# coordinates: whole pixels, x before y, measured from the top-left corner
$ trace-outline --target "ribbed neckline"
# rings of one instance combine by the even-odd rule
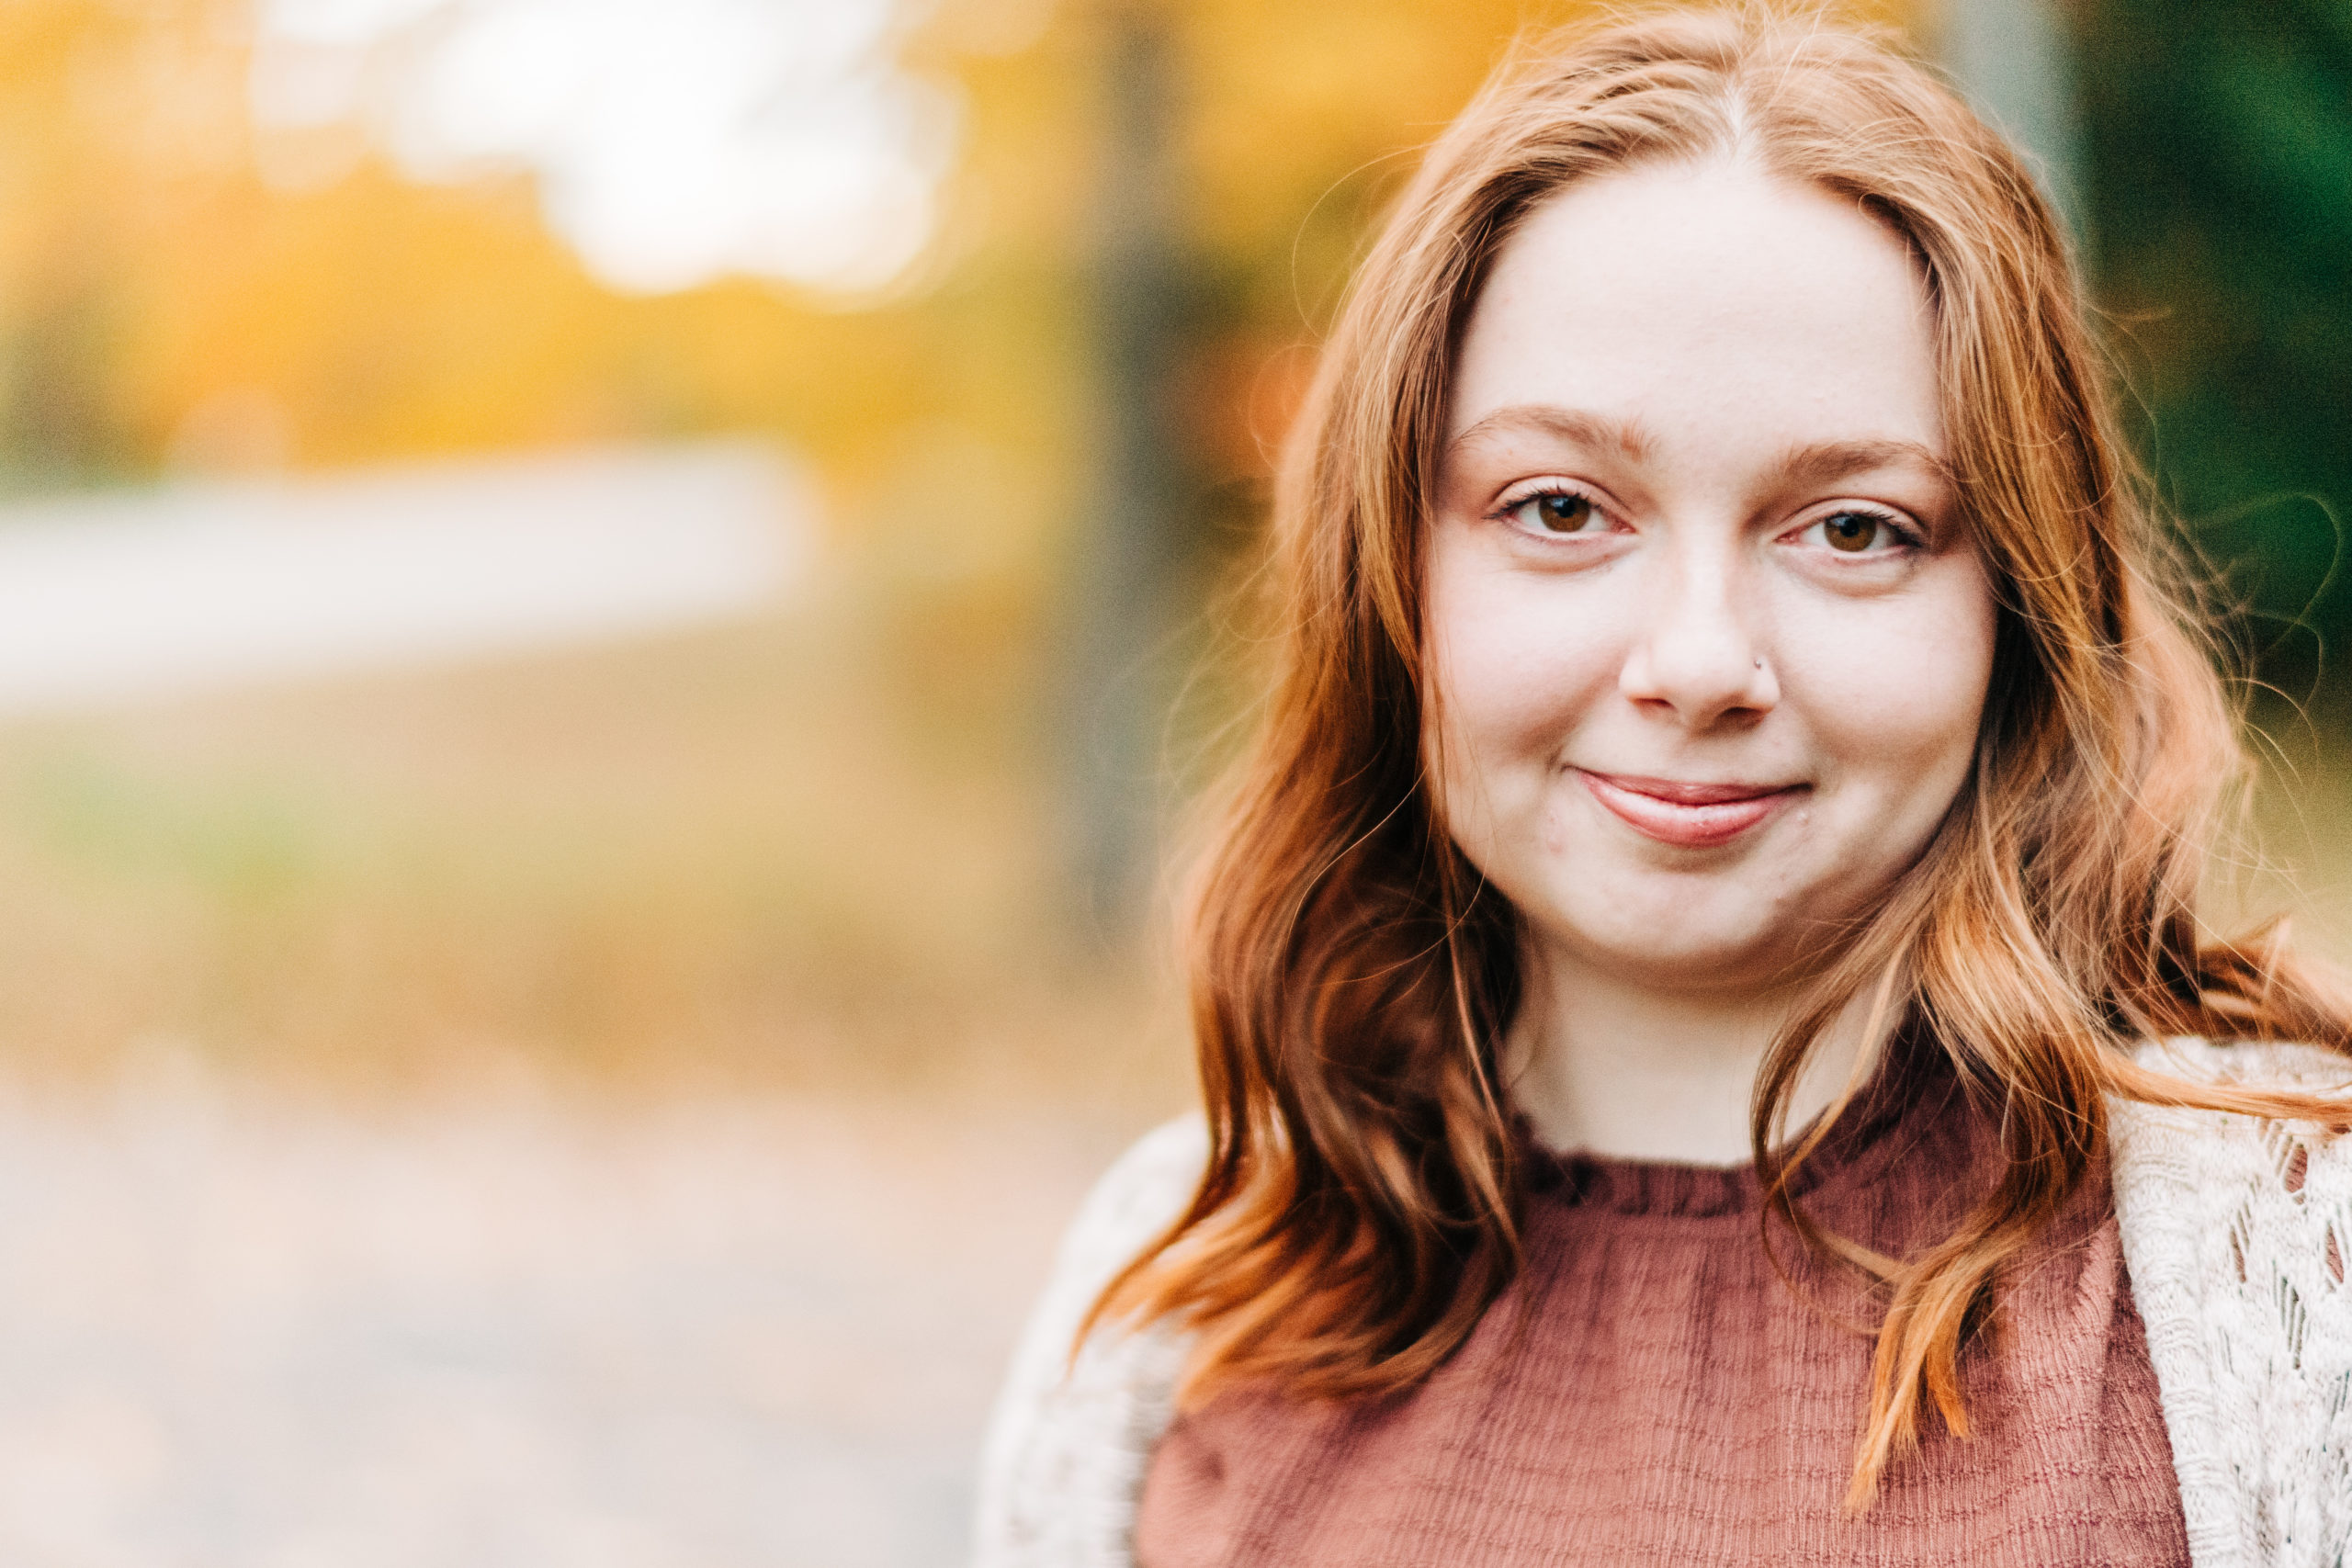
[[[1630,1215],[1693,1218],[1758,1212],[1763,1186],[1752,1162],[1725,1166],[1638,1160],[1551,1149],[1538,1143],[1523,1116],[1517,1124],[1530,1196],[1591,1211]],[[1829,1184],[1869,1179],[1892,1131],[1916,1110],[1939,1109],[1959,1088],[1941,1055],[1900,1035],[1891,1043],[1872,1080],[1845,1110],[1823,1144],[1795,1173],[1789,1186],[1792,1197],[1803,1197]]]

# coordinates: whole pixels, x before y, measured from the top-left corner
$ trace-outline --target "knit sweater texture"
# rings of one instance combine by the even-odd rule
[[[2119,1103],[2112,1106],[2112,1220],[2096,1203],[2069,1216],[2071,1243],[2042,1254],[2049,1283],[2069,1280],[2078,1325],[2104,1323],[2108,1379],[2076,1376],[2077,1392],[2116,1420],[2070,1424],[2079,1441],[2069,1464],[2123,1465],[2149,1483],[2162,1471],[2145,1441],[2144,1380],[2133,1369],[2131,1309],[2143,1319],[2188,1557],[2197,1568],[2337,1568],[2352,1551],[2352,1293],[2344,1278],[2352,1231],[2352,1141],[2308,1127]],[[1069,1357],[1075,1328],[1103,1281],[1182,1209],[1205,1151],[1197,1118],[1148,1136],[1105,1178],[1074,1225],[1016,1358],[985,1447],[977,1562],[983,1568],[1129,1568],[1155,1455],[1178,1443],[1172,1393],[1188,1346],[1166,1325],[1106,1327]],[[2142,1047],[2144,1063],[2200,1078],[2335,1089],[2348,1077],[2344,1057],[2309,1048],[2169,1042]],[[1385,1535],[1351,1562],[1489,1561],[1479,1531],[1497,1528],[1476,1506],[1439,1522],[1417,1557],[1383,1556]],[[1727,1524],[1691,1550],[1690,1561],[1728,1562],[1785,1560],[1747,1526]],[[1721,1188],[1645,1197],[1678,1209],[1720,1201]],[[2096,1257],[2109,1235],[2122,1255],[2121,1287],[2100,1297],[2115,1269]],[[1623,1432],[1556,1433],[1594,1450],[1622,1443]],[[2167,1548],[2159,1519],[2149,1535],[2109,1540],[2158,1554]],[[2064,1524],[2037,1515],[2014,1540],[2047,1540]],[[1168,1498],[1182,1500],[1182,1447],[1169,1449]],[[2007,1373],[1972,1371],[1996,1403]],[[1713,1461],[1695,1455],[1683,1468],[1705,1483]],[[2170,1509],[2152,1507],[2137,1492],[2143,1525]]]

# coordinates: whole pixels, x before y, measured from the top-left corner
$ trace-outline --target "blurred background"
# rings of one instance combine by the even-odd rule
[[[1242,701],[1218,604],[1261,524],[1272,457],[1349,265],[1385,198],[1515,33],[1581,14],[1565,0],[9,0],[0,3],[0,1556],[23,1564],[936,1564],[961,1554],[978,1425],[1021,1311],[1083,1185],[1129,1137],[1182,1106],[1190,1074],[1156,868],[1166,825],[1227,750]],[[2296,912],[2324,952],[2352,933],[2343,514],[2352,489],[2352,2],[2338,0],[1889,0],[1851,13],[1900,28],[2031,148],[2081,237],[2138,439],[2251,663],[2264,775],[2233,907]]]

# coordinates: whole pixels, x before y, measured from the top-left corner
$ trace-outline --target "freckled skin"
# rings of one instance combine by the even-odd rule
[[[1641,168],[1576,186],[1539,209],[1502,251],[1460,345],[1424,590],[1435,712],[1429,739],[1456,841],[1530,921],[1540,987],[1563,998],[1592,985],[1753,999],[1833,938],[1824,925],[1867,911],[1924,848],[1968,775],[1991,667],[1996,608],[1939,460],[1947,458],[1926,291],[1901,243],[1847,201],[1726,161]],[[1763,818],[1724,842],[1695,845],[1656,836],[1706,818],[1704,803],[1655,805],[1668,828],[1640,830],[1593,777],[1635,785],[1750,786]]]

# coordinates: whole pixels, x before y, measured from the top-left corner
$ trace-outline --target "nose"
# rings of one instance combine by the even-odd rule
[[[1619,692],[1636,705],[1694,731],[1761,717],[1778,705],[1780,690],[1772,660],[1748,622],[1753,607],[1744,603],[1736,553],[1702,548],[1673,552],[1645,589],[1645,601],[1636,631],[1620,674]]]

